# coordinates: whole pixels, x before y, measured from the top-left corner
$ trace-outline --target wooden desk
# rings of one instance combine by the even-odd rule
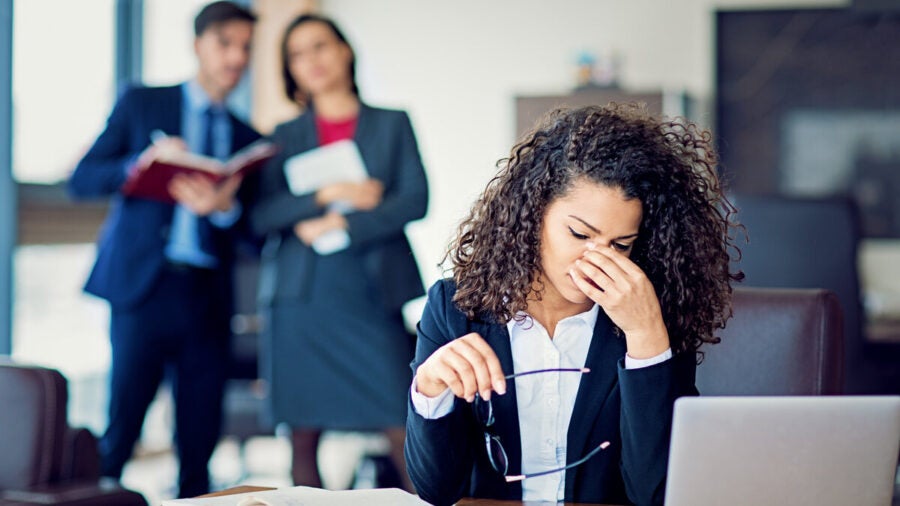
[[[232,495],[244,493],[264,491],[267,490],[273,490],[273,487],[245,486],[237,486],[231,488],[199,496],[197,497],[211,497]]]

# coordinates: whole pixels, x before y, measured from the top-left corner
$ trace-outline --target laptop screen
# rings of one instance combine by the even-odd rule
[[[741,505],[783,504],[824,506],[833,505],[890,505],[900,450],[900,396],[807,396],[803,397],[706,397],[680,398],[675,405],[665,504],[672,506]]]

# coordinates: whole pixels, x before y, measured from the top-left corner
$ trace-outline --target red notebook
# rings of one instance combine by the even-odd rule
[[[217,183],[234,174],[248,174],[261,168],[263,164],[274,156],[278,149],[273,143],[264,140],[260,140],[235,153],[229,160],[223,162],[214,158],[184,151],[176,151],[165,153],[150,161],[146,167],[134,167],[122,188],[123,195],[171,203],[175,202],[168,190],[169,183],[176,174],[199,174]]]

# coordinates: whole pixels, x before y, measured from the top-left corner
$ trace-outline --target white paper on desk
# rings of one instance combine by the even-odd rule
[[[295,195],[302,195],[310,193],[330,184],[344,182],[361,182],[368,178],[368,174],[356,143],[351,139],[336,142],[298,154],[286,160],[284,166],[285,175],[291,192]]]
[[[370,506],[429,506],[416,496],[396,488],[384,489],[333,491],[318,488],[296,487],[205,498],[183,499],[163,501],[161,506],[352,506],[361,505]]]

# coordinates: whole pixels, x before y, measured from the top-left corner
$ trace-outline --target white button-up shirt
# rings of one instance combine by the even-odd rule
[[[528,474],[566,466],[567,434],[582,374],[574,372],[553,372],[515,377],[515,384],[522,452],[521,473]],[[510,339],[514,371],[519,372],[541,369],[576,368],[584,367],[600,307],[596,305],[588,311],[561,320],[557,325],[552,339],[540,323],[529,317],[522,322],[511,321],[507,323]],[[565,471],[522,480],[523,501],[560,501],[564,499],[565,485]],[[414,379],[411,391],[413,405],[417,413],[427,419],[435,419],[449,414],[453,409],[454,397],[449,389],[433,398],[428,398],[416,391]],[[641,360],[625,357],[625,367],[631,369],[650,366],[672,358],[671,348],[657,356]]]

